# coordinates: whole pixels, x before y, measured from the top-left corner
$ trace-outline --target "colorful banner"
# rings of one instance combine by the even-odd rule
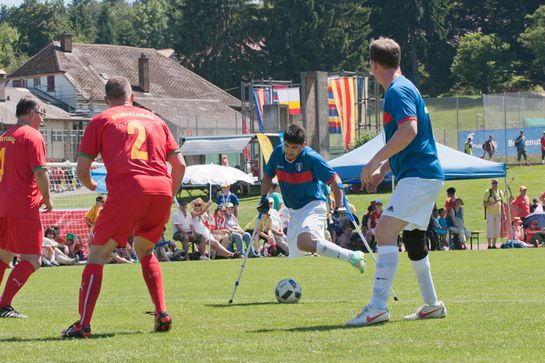
[[[354,83],[354,77],[344,77],[331,80],[331,87],[337,109],[341,123],[341,128],[344,150],[349,149],[351,144],[355,142],[356,136],[356,129],[357,109],[355,106],[357,102],[357,95],[355,94]]]
[[[273,150],[273,148],[272,144],[270,140],[266,135],[261,133],[257,133],[256,135],[261,151],[263,157],[265,162],[265,164],[267,164],[269,160]]]
[[[276,103],[288,105],[290,115],[295,115],[301,113],[300,106],[300,94],[299,87],[294,87],[278,88],[277,86],[273,86],[273,102]]]
[[[328,110],[329,108],[328,122],[329,134],[342,134],[341,127],[341,122],[333,93],[332,86],[333,81],[329,81],[328,88]]]
[[[271,89],[267,87],[268,88],[253,88],[254,103],[256,107],[256,113],[258,121],[259,129],[260,132],[264,132],[263,106],[268,104],[272,104],[273,100]]]
[[[544,129],[540,127],[533,127],[531,128],[515,128],[488,130],[481,130],[473,131],[467,130],[459,132],[458,143],[458,150],[464,151],[464,144],[469,136],[472,136],[473,150],[473,156],[480,157],[484,155],[482,148],[483,143],[487,140],[489,136],[493,136],[493,140],[496,145],[495,156],[499,158],[506,155],[506,150],[508,156],[517,156],[517,150],[514,144],[515,139],[519,136],[521,129],[525,131],[527,155],[541,155],[540,139],[543,135]]]

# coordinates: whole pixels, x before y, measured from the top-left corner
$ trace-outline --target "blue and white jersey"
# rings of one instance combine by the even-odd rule
[[[287,207],[293,209],[300,209],[310,202],[316,200],[327,201],[323,193],[320,182],[327,184],[331,183],[336,173],[319,154],[306,145],[296,159],[290,162],[286,159],[283,144],[276,146],[265,168],[265,173],[271,177],[277,176],[284,201]]]
[[[423,99],[418,90],[406,77],[400,76],[391,83],[384,97],[383,118],[383,124],[387,142],[391,139],[401,123],[413,120],[417,120],[417,135],[407,147],[389,159],[391,169],[397,180],[409,177],[417,177],[425,179],[435,179],[444,180],[444,174],[437,155],[437,151],[429,115]]]

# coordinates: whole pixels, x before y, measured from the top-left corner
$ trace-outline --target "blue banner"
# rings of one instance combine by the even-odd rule
[[[499,157],[506,155],[506,146],[507,148],[507,156],[517,156],[517,150],[514,141],[520,135],[520,131],[523,130],[526,138],[526,150],[528,155],[534,154],[541,155],[540,140],[545,130],[539,127],[533,128],[517,128],[488,130],[468,131],[459,131],[459,141],[458,150],[463,151],[465,142],[469,136],[472,136],[473,150],[473,156],[482,157],[484,152],[482,148],[483,143],[488,139],[490,135],[493,137],[493,141],[495,142],[496,150],[494,155]]]

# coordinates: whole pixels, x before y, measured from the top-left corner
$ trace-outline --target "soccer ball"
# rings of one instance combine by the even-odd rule
[[[275,289],[275,297],[279,303],[296,303],[300,300],[302,293],[302,289],[300,285],[296,281],[292,279],[284,279],[279,281]]]

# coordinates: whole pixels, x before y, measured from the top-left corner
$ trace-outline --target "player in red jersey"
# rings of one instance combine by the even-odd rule
[[[39,108],[39,104],[31,98],[23,98],[18,103],[16,107],[17,124],[0,135],[0,284],[7,268],[14,255],[20,255],[21,262],[13,269],[5,285],[4,291],[0,300],[0,318],[26,318],[26,316],[14,310],[11,305],[13,298],[23,286],[33,272],[41,266],[42,230],[39,213],[40,205],[45,204],[47,212],[52,210],[52,204],[49,193],[49,183],[46,167],[45,146],[43,138],[38,130],[42,121],[43,112]]]
[[[79,150],[77,173],[79,179],[89,190],[95,190],[97,185],[90,176],[91,162],[101,153],[107,172],[106,182],[108,197],[95,225],[87,264],[83,272],[79,295],[79,306],[80,320],[61,332],[63,337],[89,337],[91,333],[90,322],[101,287],[103,266],[109,259],[114,248],[126,246],[130,236],[134,232],[134,249],[140,262],[144,279],[155,307],[155,331],[169,331],[171,326],[171,318],[167,312],[164,300],[160,264],[152,252],[163,231],[164,225],[168,222],[173,197],[182,181],[185,170],[185,162],[177,144],[165,123],[156,115],[144,109],[132,106],[134,99],[130,83],[124,77],[112,77],[105,86],[108,109],[92,119],[86,128]],[[172,176],[168,174],[166,160],[172,165]]]

